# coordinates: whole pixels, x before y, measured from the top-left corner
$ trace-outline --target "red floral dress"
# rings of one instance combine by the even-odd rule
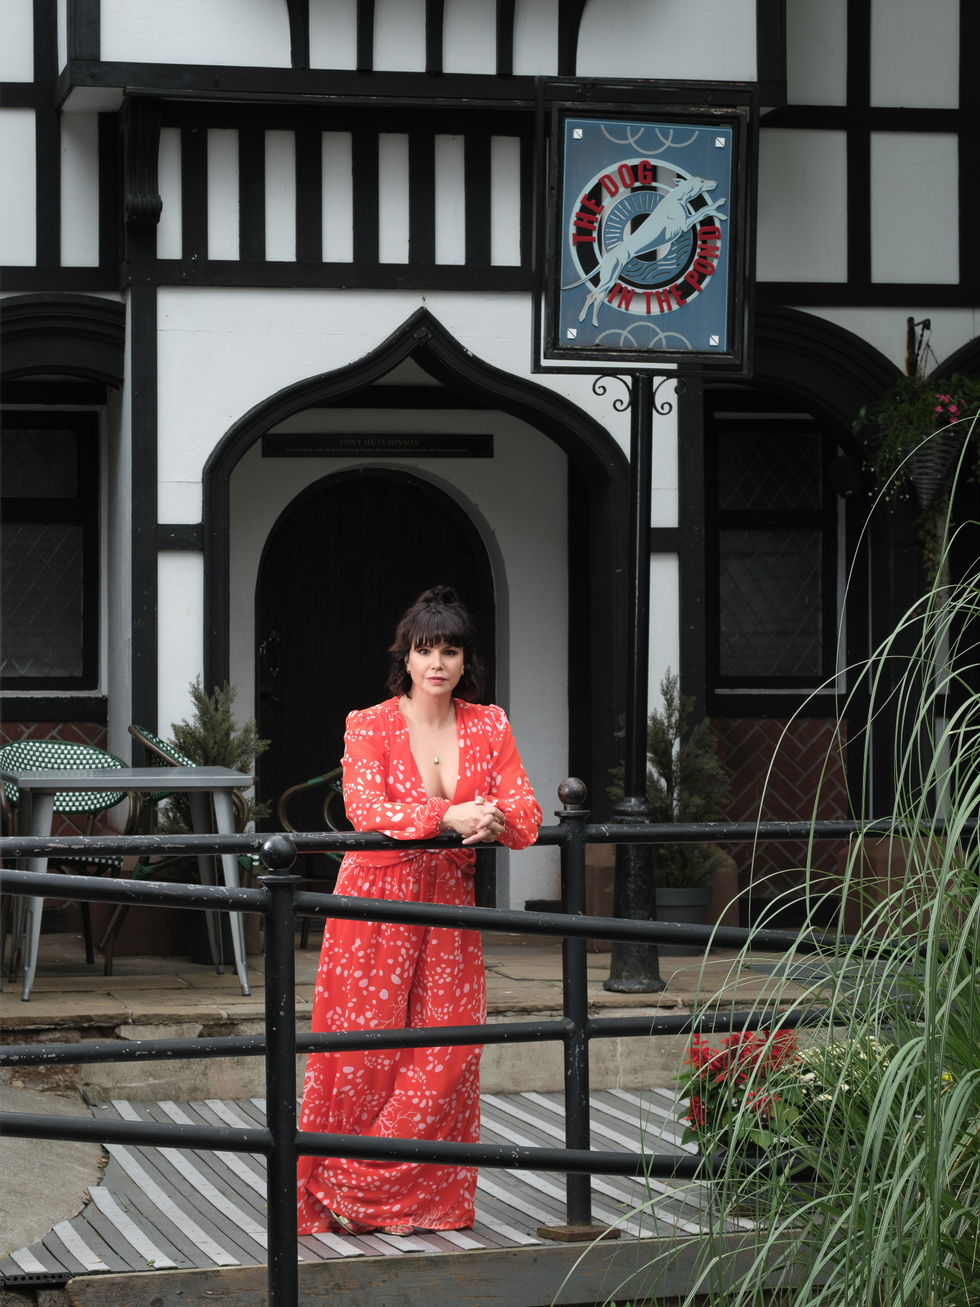
[[[479,932],[330,919],[326,924],[314,999],[312,1030],[392,1029],[485,1023],[485,977]],[[308,1131],[386,1137],[477,1142],[479,1138],[479,1047],[427,1048],[309,1055],[299,1128]],[[324,1233],[332,1228],[327,1209],[369,1225],[409,1224],[434,1230],[470,1227],[474,1218],[476,1168],[302,1157],[298,1164],[298,1233]],[[380,831],[395,838],[420,839],[435,836],[450,800],[426,797],[396,697],[348,716],[343,763],[345,812],[357,831]],[[502,709],[455,700],[459,755],[459,772],[452,805],[488,796],[505,815],[506,825],[499,842],[516,851],[534,843],[542,817]],[[347,854],[335,886],[337,894],[459,905],[474,904],[473,846],[448,851],[398,850]]]

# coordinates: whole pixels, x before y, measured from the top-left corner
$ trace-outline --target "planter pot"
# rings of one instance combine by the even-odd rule
[[[927,509],[961,450],[965,436],[956,431],[945,431],[934,435],[931,439],[910,455],[908,462],[909,473],[922,509]]]
[[[657,913],[660,920],[688,924],[703,925],[708,924],[708,910],[712,895],[711,887],[687,888],[657,888]],[[659,953],[664,956],[688,956],[700,954],[703,950],[696,945],[690,944],[659,945]]]

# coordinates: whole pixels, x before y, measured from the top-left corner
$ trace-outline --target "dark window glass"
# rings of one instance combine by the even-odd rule
[[[727,435],[719,447],[719,508],[723,510],[769,510],[820,509],[822,502],[823,479],[822,468],[822,440],[820,435],[790,435],[758,432]]]
[[[823,628],[821,585],[822,562],[822,538],[819,530],[740,529],[720,531],[720,589],[721,675],[733,677],[780,677],[819,676],[822,670]]]
[[[83,528],[75,524],[4,523],[0,540],[2,551],[2,630],[0,637],[0,659],[3,677],[80,677],[83,669]]]
[[[709,387],[705,389],[705,422],[708,675],[711,693],[763,695],[770,690],[789,695],[821,688],[834,676],[837,653],[837,558],[838,498],[825,481],[824,468],[837,456],[839,440],[826,421],[799,409],[792,399],[752,387]]]
[[[0,448],[2,487],[2,530],[0,534],[0,672],[5,689],[90,689],[98,685],[99,560],[98,515],[98,431],[96,414],[83,412],[7,410],[3,414]]]
[[[3,476],[3,497],[8,498],[75,498],[77,489],[77,433],[73,430],[51,430],[40,433],[35,430],[5,429],[0,437],[0,464]]]

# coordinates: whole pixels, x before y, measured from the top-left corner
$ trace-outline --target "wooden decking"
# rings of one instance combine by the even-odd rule
[[[262,1265],[266,1259],[265,1160],[261,1156],[179,1149],[110,1145],[105,1178],[80,1216],[60,1224],[40,1241],[0,1261],[9,1282],[46,1273],[59,1278]],[[413,1237],[318,1235],[298,1239],[298,1257],[304,1263],[361,1257],[390,1258],[542,1247],[537,1227],[564,1224],[564,1177],[525,1171],[481,1170],[477,1183],[477,1221],[471,1230],[416,1233]],[[700,1234],[701,1190],[691,1183],[637,1182],[617,1177],[594,1177],[594,1214],[596,1221],[621,1225],[627,1240]],[[640,1092],[609,1090],[592,1095],[593,1145],[604,1150],[682,1152],[681,1131],[671,1094],[662,1090]],[[482,1096],[482,1137],[486,1142],[546,1146],[564,1143],[562,1095],[531,1093]],[[253,1126],[265,1124],[264,1099],[148,1104],[117,1100],[96,1107],[96,1116],[113,1119]],[[660,1195],[655,1216],[643,1207],[651,1191]]]

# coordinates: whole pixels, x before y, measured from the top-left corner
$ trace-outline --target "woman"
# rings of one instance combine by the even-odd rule
[[[474,844],[497,841],[516,851],[533,843],[542,818],[503,711],[453,695],[479,696],[484,672],[474,651],[472,622],[451,588],[439,586],[422,594],[399,622],[387,686],[395,697],[348,716],[343,763],[345,812],[355,828],[418,841],[452,829],[463,836],[463,848],[352,853],[344,857],[336,887],[337,894],[472,906]],[[485,1023],[485,976],[478,932],[327,919],[313,1006],[312,1030],[381,1029]],[[479,1136],[479,1046],[314,1054],[308,1060],[300,1125],[306,1131],[477,1143]],[[298,1233],[338,1232],[411,1234],[413,1229],[466,1229],[474,1220],[475,1168],[303,1157],[298,1164]]]

